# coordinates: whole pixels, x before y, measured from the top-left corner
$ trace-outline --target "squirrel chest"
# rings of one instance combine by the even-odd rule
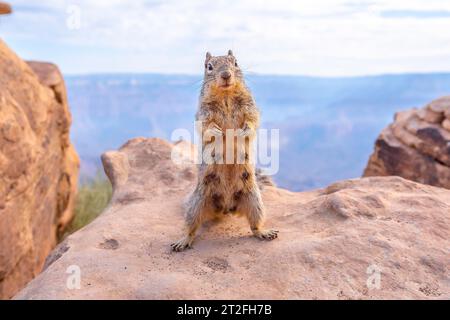
[[[226,100],[219,103],[215,103],[211,108],[210,111],[212,113],[215,123],[225,132],[226,129],[238,129],[242,127],[246,119],[246,113],[242,111],[242,106],[238,104],[234,101],[230,99],[231,101]]]

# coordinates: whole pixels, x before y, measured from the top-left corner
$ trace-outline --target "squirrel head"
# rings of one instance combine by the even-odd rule
[[[208,52],[206,53],[203,89],[205,90],[210,89],[216,92],[220,92],[224,93],[231,92],[239,87],[242,87],[244,81],[242,72],[232,51],[230,49],[227,55],[223,56],[213,56]]]

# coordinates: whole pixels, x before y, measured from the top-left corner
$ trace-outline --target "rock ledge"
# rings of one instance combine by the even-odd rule
[[[296,193],[270,186],[266,187],[263,194],[268,213],[267,225],[280,230],[280,238],[271,242],[264,242],[253,238],[245,220],[232,217],[205,226],[194,244],[194,249],[179,253],[171,253],[169,244],[180,236],[183,225],[183,200],[193,188],[196,177],[195,167],[186,155],[184,163],[176,164],[171,160],[171,152],[185,153],[193,147],[183,142],[173,145],[163,140],[138,138],[129,141],[119,150],[106,153],[102,156],[106,171],[114,186],[113,201],[103,214],[89,225],[68,237],[49,258],[48,268],[17,295],[16,299],[292,299],[300,298],[309,299],[446,299],[450,298],[449,270],[450,224],[450,190],[420,184],[397,177],[377,177],[342,181],[320,190]],[[81,271],[81,289],[68,289],[66,283],[74,265]],[[381,272],[379,289],[367,285],[373,272]]]

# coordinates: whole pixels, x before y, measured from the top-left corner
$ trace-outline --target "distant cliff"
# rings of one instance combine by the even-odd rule
[[[47,255],[58,242],[58,237],[72,218],[79,166],[78,157],[69,139],[69,131],[71,120],[63,78],[55,64],[34,62],[25,63],[0,40],[0,298],[9,298],[40,272]]]
[[[371,155],[363,176],[383,176],[394,175],[418,182],[450,189],[450,96],[446,96],[431,102],[422,108],[397,113],[394,122],[384,129],[376,141],[374,153]]]

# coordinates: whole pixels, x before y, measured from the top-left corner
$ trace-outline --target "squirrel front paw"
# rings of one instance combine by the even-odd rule
[[[223,132],[221,128],[220,128],[216,125],[213,126],[206,130],[205,134],[209,137],[219,137],[223,136]]]
[[[237,130],[237,135],[241,137],[247,137],[252,135],[253,131],[247,123],[246,123],[242,129]]]

